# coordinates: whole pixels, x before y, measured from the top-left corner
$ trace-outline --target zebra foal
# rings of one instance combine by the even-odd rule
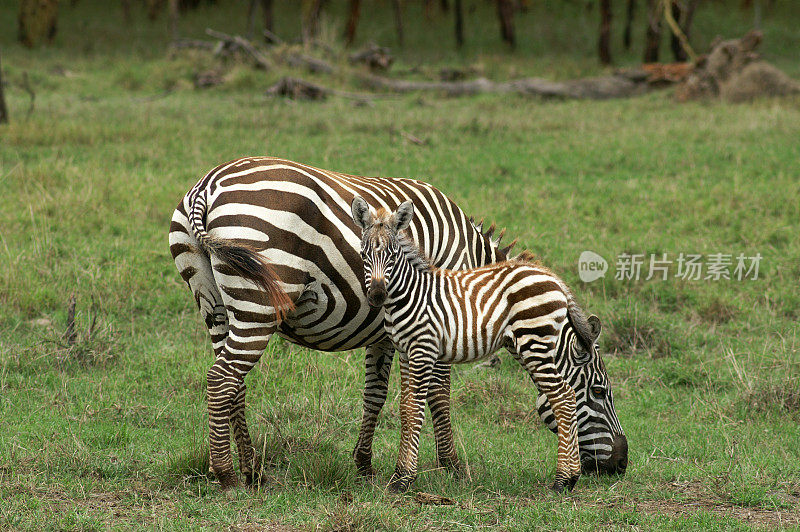
[[[596,350],[595,342],[600,332],[600,320],[595,316],[586,318],[564,283],[546,268],[530,262],[526,255],[495,264],[467,270],[455,271],[432,267],[414,244],[402,232],[410,225],[414,212],[413,202],[403,202],[394,213],[381,208],[374,214],[365,200],[357,195],[351,205],[353,219],[362,230],[361,249],[368,303],[384,310],[385,328],[400,353],[401,389],[401,442],[396,468],[388,487],[394,492],[406,491],[416,478],[419,440],[426,396],[433,380],[433,369],[437,363],[464,363],[487,357],[502,347],[506,348],[530,375],[541,395],[545,397],[557,427],[558,455],[554,490],[572,490],[581,473],[576,392],[565,378],[564,358],[580,369],[582,384],[599,393],[601,387],[613,418],[607,419],[617,448],[600,469],[623,472],[627,464],[627,444],[616,416],[606,374]]]

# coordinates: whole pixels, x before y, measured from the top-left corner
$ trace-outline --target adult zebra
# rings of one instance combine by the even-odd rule
[[[207,375],[212,470],[225,488],[237,484],[230,453],[230,426],[239,451],[240,467],[249,484],[260,469],[245,421],[245,375],[260,357],[272,333],[313,349],[332,351],[366,347],[366,369],[362,425],[353,456],[360,474],[371,474],[372,441],[377,417],[384,403],[394,349],[383,329],[382,311],[367,305],[359,246],[360,238],[349,207],[356,194],[383,208],[393,209],[409,198],[421,208],[409,228],[412,237],[437,266],[454,269],[475,267],[505,259],[509,248],[500,249],[491,228],[483,234],[453,202],[429,184],[409,179],[369,178],[336,173],[280,159],[258,157],[233,160],[210,171],[184,196],[173,214],[169,238],[171,252],[182,278],[187,282],[211,335],[216,360]],[[457,470],[459,463],[454,449],[449,414],[450,367],[439,363],[434,368],[436,384],[430,388],[427,398],[432,415],[438,460],[442,466]],[[601,462],[611,447],[600,437],[587,443],[586,450]],[[287,314],[281,322],[278,313]]]
[[[609,380],[595,345],[600,332],[600,320],[595,316],[586,318],[566,285],[552,272],[533,262],[524,254],[507,261],[461,271],[435,268],[403,232],[410,225],[414,212],[413,201],[405,201],[394,213],[380,208],[374,215],[364,198],[356,197],[352,204],[353,219],[362,229],[361,253],[369,303],[384,308],[386,330],[401,355],[401,442],[396,469],[388,486],[395,491],[407,491],[416,476],[419,436],[424,414],[424,402],[436,362],[465,363],[485,358],[504,346],[529,373],[541,395],[549,401],[557,424],[558,458],[554,490],[572,489],[581,473],[576,402],[587,403],[571,385],[582,381],[591,383],[593,410],[601,415],[602,431],[611,428],[618,453],[612,454],[610,466],[621,473],[627,468],[627,442],[615,413]]]

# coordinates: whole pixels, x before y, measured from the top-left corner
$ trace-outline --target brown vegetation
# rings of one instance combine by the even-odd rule
[[[712,44],[710,52],[698,60],[691,72],[676,91],[677,101],[685,101],[718,97],[731,102],[738,102],[750,100],[760,97],[781,96],[800,92],[800,83],[790,78],[778,68],[763,60],[755,50],[760,44],[763,37],[760,31],[751,31],[740,39],[722,40],[718,39]]]

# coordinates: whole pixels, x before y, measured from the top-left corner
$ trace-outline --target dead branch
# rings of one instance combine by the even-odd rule
[[[329,63],[321,59],[299,53],[292,53],[284,56],[284,60],[290,67],[305,67],[308,71],[313,73],[332,74],[336,69]]]
[[[264,29],[262,32],[267,41],[273,44],[284,44],[284,41],[277,35],[269,29]]]
[[[427,145],[427,140],[423,140],[416,136],[401,130],[399,133],[404,138],[410,142],[416,145],[422,146]]]
[[[206,34],[222,41],[229,45],[235,45],[239,47],[253,59],[257,66],[265,70],[269,70],[271,67],[269,60],[248,40],[238,35],[230,35],[208,28],[206,30]]]
[[[77,334],[75,330],[75,319],[76,297],[74,293],[70,297],[68,306],[67,327],[63,337],[69,347],[75,344],[77,338]]]

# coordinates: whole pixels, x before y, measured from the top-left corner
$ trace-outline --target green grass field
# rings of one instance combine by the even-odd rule
[[[710,102],[677,105],[665,91],[623,101],[551,102],[501,95],[449,100],[428,94],[378,99],[366,107],[342,98],[296,104],[262,95],[281,72],[260,73],[244,65],[224,65],[228,82],[209,91],[192,89],[192,73],[217,65],[198,54],[166,55],[162,24],[150,26],[139,16],[133,27],[116,34],[119,14],[99,17],[85,0],[72,9],[64,2],[60,34],[53,48],[27,51],[13,42],[13,30],[0,33],[6,93],[13,120],[0,133],[0,529],[198,528],[371,530],[376,529],[731,529],[800,527],[800,239],[800,97],[733,106]],[[411,494],[397,498],[382,490],[393,469],[399,435],[396,373],[375,441],[377,486],[359,481],[349,455],[359,430],[363,352],[317,353],[275,339],[248,379],[249,420],[265,456],[268,483],[259,490],[222,491],[205,476],[208,449],[204,381],[211,359],[207,333],[166,249],[172,208],[203,173],[223,160],[266,153],[355,174],[417,177],[435,184],[469,213],[495,221],[564,277],[587,310],[600,316],[605,327],[601,342],[630,449],[629,472],[622,478],[583,477],[568,497],[547,490],[555,471],[556,438],[536,418],[534,387],[509,356],[497,370],[455,369],[453,406],[459,453],[470,471],[462,480],[436,469],[431,426],[423,428],[419,477]],[[528,34],[518,55],[507,60],[492,27],[481,30],[465,52],[420,52],[430,31],[411,29],[400,66],[480,65],[496,77],[523,75],[567,77],[598,72],[591,41],[569,40],[563,22],[541,23],[546,13],[536,7],[526,20],[549,27],[555,41],[551,50]],[[614,261],[622,253],[660,254],[762,254],[758,280],[679,280],[653,281],[614,280]],[[796,19],[777,11],[765,14],[766,49],[772,61],[798,76]],[[698,41],[707,42],[715,33],[742,34],[750,18],[716,4],[698,15]],[[243,24],[206,7],[183,21],[182,32],[199,37],[206,25],[233,32]],[[592,249],[612,263],[605,279],[586,284],[578,279],[578,255]],[[64,346],[68,299],[77,296],[77,343]],[[435,507],[415,502],[415,490],[445,496],[456,504]],[[386,42],[392,39],[387,3],[373,30]],[[572,6],[578,28],[594,31],[594,15]],[[29,99],[20,86],[25,72],[36,94],[34,111],[26,118]],[[15,10],[3,1],[1,28],[14,28]],[[330,36],[340,31],[331,20],[323,27]],[[715,17],[724,30],[710,31]]]

